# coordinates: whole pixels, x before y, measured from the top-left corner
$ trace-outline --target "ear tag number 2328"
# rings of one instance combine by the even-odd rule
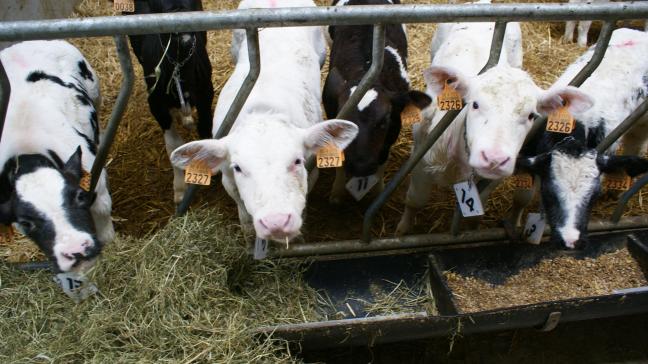
[[[484,213],[478,190],[475,183],[471,181],[465,181],[456,184],[453,186],[459,206],[464,217],[480,216],[484,214]]]
[[[567,134],[571,134],[574,128],[574,119],[568,109],[568,104],[566,104],[560,108],[549,115],[546,126],[546,130],[550,132],[562,133]]]

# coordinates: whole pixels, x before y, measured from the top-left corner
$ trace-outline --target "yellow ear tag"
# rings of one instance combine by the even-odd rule
[[[533,188],[533,183],[534,181],[533,176],[527,173],[520,173],[522,174],[517,174],[513,176],[512,177],[513,182],[513,186],[518,189],[522,189],[529,190]]]
[[[421,121],[421,112],[419,108],[413,105],[409,104],[403,109],[400,115],[403,126],[410,125],[417,123]]]
[[[437,97],[437,103],[440,110],[460,110],[463,106],[461,95],[451,86],[450,86],[447,81],[441,93]]]
[[[624,191],[629,189],[632,183],[632,178],[624,173],[615,173],[613,174],[606,174],[604,181],[604,187],[608,190],[613,190]]]
[[[185,183],[192,184],[203,185],[208,186],[211,182],[211,170],[204,161],[193,160],[186,168],[184,178]]]
[[[328,144],[323,147],[319,149],[316,156],[317,162],[317,168],[329,168],[338,167],[342,166],[345,158],[343,151],[336,146],[332,144]]]
[[[82,176],[79,183],[80,188],[87,192],[91,191],[90,190],[91,182],[91,174],[84,170],[82,172]]]
[[[0,224],[0,245],[7,245],[12,243],[14,238],[14,234],[13,227],[10,225],[6,225]]]
[[[574,128],[575,122],[573,117],[570,113],[568,109],[568,104],[564,105],[549,115],[548,120],[546,126],[546,130],[550,132],[562,133],[567,134],[571,134]]]
[[[135,7],[134,0],[114,0],[114,4],[113,8],[115,11],[124,12],[133,12],[135,11]]]

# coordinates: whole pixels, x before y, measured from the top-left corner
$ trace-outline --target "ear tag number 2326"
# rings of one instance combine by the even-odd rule
[[[479,216],[483,215],[484,213],[478,190],[475,183],[471,181],[465,181],[456,184],[453,186],[459,206],[464,217]]]
[[[440,110],[460,110],[463,106],[461,95],[451,86],[450,86],[447,81],[441,93],[437,97],[437,104]]]
[[[546,130],[550,132],[562,133],[567,134],[571,134],[574,128],[574,119],[568,109],[568,104],[566,104],[560,108],[549,115],[546,126]]]

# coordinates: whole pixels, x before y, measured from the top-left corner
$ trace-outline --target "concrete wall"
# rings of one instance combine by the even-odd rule
[[[72,12],[75,6],[79,4],[81,0],[0,0],[0,21],[21,20],[46,19],[61,18],[67,18]],[[0,42],[0,49],[4,48],[11,43],[6,42]]]

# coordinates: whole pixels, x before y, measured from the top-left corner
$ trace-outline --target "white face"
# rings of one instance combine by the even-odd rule
[[[469,164],[479,176],[491,179],[497,179],[509,176],[513,173],[517,156],[537,114],[536,106],[540,91],[528,75],[523,71],[514,68],[504,67],[495,67],[474,79],[466,99],[466,137],[470,153]]]
[[[52,255],[61,271],[84,270],[93,265],[95,260],[86,260],[78,259],[98,249],[94,238],[90,233],[92,226],[86,201],[80,201],[82,206],[76,206],[78,199],[74,190],[66,187],[66,182],[60,172],[52,168],[39,168],[33,172],[21,175],[17,180],[15,185],[17,201],[16,206],[16,227],[22,232],[34,240],[45,250],[50,250]]]
[[[299,236],[302,223],[302,213],[306,204],[307,182],[307,173],[304,162],[320,148],[330,142],[343,149],[356,137],[358,129],[355,124],[342,120],[331,120],[319,123],[307,129],[297,128],[281,122],[258,118],[253,121],[246,121],[245,127],[234,129],[230,135],[218,140],[205,140],[188,143],[175,150],[170,157],[173,164],[180,168],[184,168],[193,160],[205,161],[215,174],[220,169],[224,175],[223,181],[231,196],[242,201],[245,209],[252,218],[255,231],[259,238],[281,241]]]

